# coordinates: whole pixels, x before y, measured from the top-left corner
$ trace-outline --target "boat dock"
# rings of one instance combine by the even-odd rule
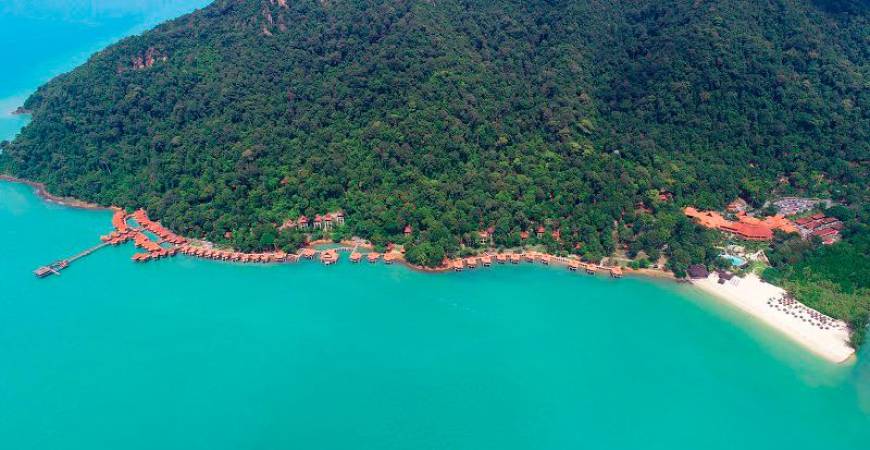
[[[68,267],[71,263],[88,255],[110,244],[108,242],[104,242],[89,248],[79,253],[68,258],[56,261],[44,266],[42,266],[34,270],[34,275],[40,278],[43,278],[52,275],[60,275],[60,271]]]

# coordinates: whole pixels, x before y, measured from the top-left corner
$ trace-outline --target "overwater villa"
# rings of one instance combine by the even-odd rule
[[[326,265],[330,265],[335,264],[338,260],[338,253],[334,250],[331,249],[321,252],[320,257],[320,261]]]
[[[477,264],[477,259],[474,257],[469,257],[465,259],[465,263],[468,268],[471,269],[476,268]]]
[[[352,263],[357,263],[361,261],[362,255],[358,252],[354,252],[350,254],[350,259]]]
[[[399,255],[397,253],[393,252],[389,252],[384,255],[384,262],[387,264],[392,264],[397,260],[399,259]]]
[[[375,263],[381,256],[380,253],[374,252],[369,252],[367,256],[367,260],[371,263]]]

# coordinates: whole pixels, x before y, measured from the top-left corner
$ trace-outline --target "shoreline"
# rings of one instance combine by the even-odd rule
[[[819,330],[806,323],[777,312],[767,305],[769,297],[781,297],[787,293],[783,289],[763,282],[754,275],[750,275],[743,279],[735,278],[741,286],[734,283],[718,284],[713,273],[706,279],[685,281],[676,278],[673,273],[660,268],[633,269],[621,266],[624,275],[651,279],[668,280],[678,283],[689,283],[701,291],[738,309],[771,327],[816,355],[836,364],[840,364],[855,360],[855,350],[848,345],[849,337],[848,327],[841,320],[842,330]],[[1,174],[0,181],[29,185],[41,199],[51,203],[79,209],[107,211],[114,209],[72,198],[56,196],[48,192],[44,184]],[[428,267],[412,264],[405,259],[403,251],[390,251],[394,258],[386,264],[396,263],[416,272],[434,274],[455,272],[452,263],[436,267]],[[545,266],[569,267],[569,259],[579,262],[579,259],[561,257],[539,252],[532,252],[535,256],[530,263],[538,262],[540,257],[545,257],[549,262]],[[341,241],[339,245],[374,251],[369,241]],[[307,243],[303,248],[321,251],[315,247],[337,244],[329,240],[322,239]],[[506,255],[517,254],[504,252],[483,252],[475,257],[488,256],[494,258],[499,254]],[[190,239],[207,248],[213,248],[214,244],[206,241]]]
[[[103,206],[93,203],[84,201],[70,197],[62,197],[51,194],[43,183],[33,181],[19,178],[4,174],[0,174],[0,181],[22,184],[32,187],[37,195],[39,197],[47,202],[78,209],[107,211],[113,208]]]
[[[779,307],[777,299],[770,303],[771,299],[788,298],[785,290],[763,281],[752,273],[741,279],[736,277],[720,285],[714,273],[706,278],[690,280],[691,285],[713,298],[736,308],[777,331],[810,352],[830,362],[837,364],[846,364],[855,361],[856,351],[849,344],[849,332],[846,323],[836,319],[827,330],[817,326]],[[795,307],[807,312],[819,313],[796,301],[791,301]]]
[[[113,211],[114,207],[108,207],[70,197],[62,197],[51,194],[43,183],[20,178],[5,174],[0,174],[0,181],[24,184],[32,187],[40,198],[51,203],[79,209],[105,211]],[[436,267],[429,267],[412,264],[405,259],[403,252],[393,252],[396,257],[395,262],[417,272],[433,274],[453,272],[453,268],[450,264]],[[646,268],[642,269],[633,269],[626,267],[621,267],[625,275],[629,275],[649,278],[664,279],[680,282],[672,273],[661,269]],[[551,265],[567,267],[569,265],[564,262],[562,257],[545,253],[534,252],[538,255],[548,257]],[[314,249],[319,246],[336,244],[330,240],[321,239],[307,243],[303,248],[310,248]],[[373,251],[372,245],[365,240],[365,243],[349,241],[343,241],[338,244],[350,246],[356,244],[362,249]],[[213,243],[197,239],[187,239],[191,242],[196,242],[208,248],[216,248]],[[494,257],[500,252],[484,252],[476,257],[487,255]]]

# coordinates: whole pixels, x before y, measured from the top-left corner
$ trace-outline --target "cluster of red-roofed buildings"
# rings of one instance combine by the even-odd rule
[[[729,220],[719,213],[714,211],[700,211],[692,207],[685,207],[684,213],[704,227],[717,229],[734,235],[746,240],[761,241],[771,240],[776,229],[787,233],[798,232],[797,227],[789,220],[783,216],[777,215],[760,219],[749,215],[742,209],[733,208],[739,211],[736,215],[737,221]]]
[[[840,231],[844,228],[844,224],[839,219],[832,217],[828,217],[820,213],[794,220],[801,235],[805,238],[816,236],[820,238],[824,244],[832,244],[836,242],[840,239]]]
[[[840,232],[844,227],[843,223],[838,219],[819,213],[792,221],[781,214],[760,219],[747,214],[748,205],[743,201],[739,199],[727,205],[728,211],[734,213],[737,220],[729,220],[719,213],[714,211],[700,211],[692,207],[686,207],[684,211],[686,215],[704,227],[717,229],[737,236],[747,240],[763,241],[772,239],[774,230],[779,230],[789,233],[798,233],[805,239],[815,236],[821,238],[824,244],[831,244],[840,240]]]

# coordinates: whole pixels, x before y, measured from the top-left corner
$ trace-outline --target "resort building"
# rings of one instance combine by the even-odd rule
[[[807,239],[813,236],[821,237],[823,244],[832,244],[840,240],[840,236],[839,232],[844,228],[844,224],[839,220],[833,217],[826,217],[824,214],[819,213],[799,219],[795,221],[802,237]]]
[[[722,231],[733,234],[747,240],[762,241],[771,240],[773,237],[773,233],[771,229],[765,226],[758,224],[753,224],[737,222],[721,225],[723,226],[717,227]]]
[[[760,219],[748,215],[743,211],[737,213],[737,221],[728,220],[719,213],[714,211],[700,211],[692,207],[686,207],[683,212],[703,227],[717,229],[747,240],[763,241],[772,239],[774,230],[780,230],[787,233],[797,232],[798,228],[791,221],[780,215]]]
[[[735,213],[744,212],[749,209],[749,205],[744,199],[738,198],[733,201],[727,205],[726,209],[730,212]]]
[[[690,278],[695,279],[703,279],[708,277],[709,273],[705,266],[700,264],[695,264],[688,267],[687,271]]]
[[[478,232],[478,243],[481,245],[490,245],[492,242],[492,234],[487,230],[483,230]]]

